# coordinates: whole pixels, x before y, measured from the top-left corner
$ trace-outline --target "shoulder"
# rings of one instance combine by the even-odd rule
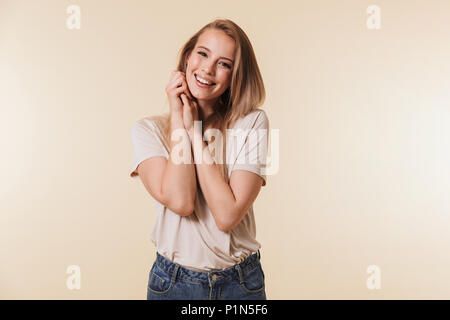
[[[269,121],[266,112],[262,109],[256,109],[249,113],[243,117],[239,118],[236,122],[234,128],[249,129],[268,129],[269,127]]]
[[[158,125],[156,120],[151,117],[145,117],[140,119],[133,123],[131,130],[131,135],[132,139],[139,139],[153,137],[158,140],[163,141],[163,135]]]
[[[163,132],[158,124],[158,121],[150,117],[145,117],[134,122],[131,128],[131,132],[130,132],[133,143],[139,144],[152,145],[153,147],[160,146],[167,148]]]
[[[145,117],[143,118],[138,120],[134,122],[131,128],[132,135],[133,134],[134,134],[147,131],[147,132],[152,131],[152,133],[156,129],[154,120],[153,120],[149,117]]]

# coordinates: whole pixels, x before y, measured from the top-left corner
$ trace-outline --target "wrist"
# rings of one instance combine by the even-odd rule
[[[203,136],[202,132],[200,128],[195,126],[192,126],[188,129],[187,130],[188,134],[192,142],[194,139],[203,140]]]
[[[202,162],[204,144],[202,132],[193,128],[191,128],[188,132],[192,148],[193,155],[194,161],[197,164]]]
[[[193,141],[194,137],[194,127],[192,127],[187,130],[187,131],[191,141]]]
[[[184,128],[184,124],[183,119],[179,116],[174,115],[170,115],[170,121],[169,119],[170,125],[170,127],[174,129],[179,128]]]

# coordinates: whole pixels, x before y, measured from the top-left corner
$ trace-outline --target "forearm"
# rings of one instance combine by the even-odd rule
[[[201,132],[197,131],[195,135],[192,129],[189,134],[192,145],[195,164],[199,184],[208,206],[215,220],[216,224],[220,230],[227,230],[233,221],[234,213],[236,206],[236,200],[234,195],[230,186],[221,175],[221,168],[214,162],[210,152],[206,144],[203,140]]]
[[[166,203],[170,203],[172,208],[176,208],[179,215],[188,215],[193,212],[197,188],[195,165],[193,161],[193,156],[191,150],[191,146],[188,134],[184,127],[183,122],[181,118],[170,118],[170,152],[168,161],[164,172],[162,186],[162,193]],[[183,163],[183,159],[179,155],[180,148],[189,153],[187,163]],[[172,132],[176,132],[174,139],[175,141],[172,140]]]

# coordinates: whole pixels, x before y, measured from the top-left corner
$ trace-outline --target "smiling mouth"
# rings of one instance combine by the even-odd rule
[[[203,87],[211,87],[215,85],[217,83],[211,82],[207,83],[200,81],[196,74],[194,74],[194,76],[196,80],[197,84],[198,84]]]

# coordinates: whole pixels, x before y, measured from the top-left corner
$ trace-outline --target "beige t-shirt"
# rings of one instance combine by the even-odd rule
[[[207,205],[199,184],[194,205],[194,211],[191,215],[183,217],[175,213],[155,200],[157,209],[157,217],[151,233],[151,240],[155,245],[159,253],[168,259],[185,267],[200,271],[218,270],[227,268],[241,262],[250,255],[256,252],[261,246],[256,239],[256,228],[252,204],[247,213],[238,225],[227,233],[218,229],[213,216]],[[245,170],[255,173],[264,179],[263,186],[267,185],[263,169],[266,163],[269,126],[269,122],[264,110],[258,109],[236,121],[234,128],[227,130],[226,151],[226,162],[229,179],[233,170]],[[137,121],[131,129],[131,138],[133,146],[133,159],[130,177],[138,178],[137,167],[143,161],[151,157],[162,156],[168,159],[169,155],[168,149],[162,138],[162,133],[152,120],[146,117]]]

